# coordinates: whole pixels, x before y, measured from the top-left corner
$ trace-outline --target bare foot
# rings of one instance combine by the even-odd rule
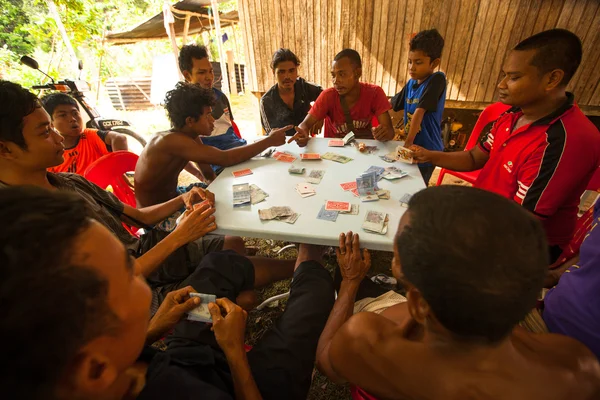
[[[305,261],[316,261],[322,264],[323,256],[324,252],[329,246],[314,245],[304,244],[300,244],[298,252],[298,256],[296,262],[294,270],[299,267],[300,264]]]

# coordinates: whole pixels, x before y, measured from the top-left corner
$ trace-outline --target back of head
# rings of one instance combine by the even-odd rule
[[[35,95],[26,89],[17,84],[8,81],[0,80],[0,141],[12,142],[25,149],[26,145],[24,137],[22,132],[23,128],[23,119],[28,115],[35,111],[36,108],[40,107],[39,101]]]
[[[438,31],[435,29],[425,30],[418,33],[411,39],[409,45],[410,51],[422,51],[426,56],[430,57],[430,62],[441,57],[444,46],[444,40]]]
[[[5,368],[0,377],[0,387],[12,399],[53,399],[57,383],[82,346],[109,329],[111,312],[107,304],[108,283],[91,269],[72,264],[73,247],[80,233],[89,227],[85,203],[75,195],[48,191],[40,188],[24,186],[0,190],[0,219],[3,223],[0,232],[0,301],[2,308],[0,315],[0,342],[5,345],[0,357],[0,362]]]
[[[582,56],[582,43],[576,34],[564,29],[551,29],[534,35],[522,41],[515,46],[514,50],[519,51],[535,50],[535,54],[530,62],[543,74],[551,71],[557,69],[564,71],[564,76],[561,82],[561,86],[566,86],[576,72],[581,62]]]
[[[284,62],[289,61],[293,62],[296,66],[300,66],[300,61],[296,55],[289,49],[285,48],[279,48],[273,55],[271,63],[271,68],[274,72],[278,65],[278,64]]]
[[[165,100],[165,107],[169,119],[173,128],[180,129],[185,125],[186,118],[191,117],[197,120],[203,112],[205,107],[212,107],[215,103],[215,96],[212,89],[206,89],[195,84],[183,82],[179,82],[173,90],[167,92]]]
[[[75,99],[69,95],[64,93],[52,93],[42,97],[40,100],[44,108],[51,118],[53,118],[53,113],[57,106],[64,105],[70,105],[74,106],[78,109],[80,109]]]
[[[349,59],[354,68],[362,68],[362,63],[361,58],[359,54],[356,50],[347,48],[343,50],[336,54],[335,58],[334,56],[334,61],[338,61],[346,57]]]
[[[182,72],[185,71],[192,72],[193,64],[193,59],[197,59],[200,60],[204,58],[208,58],[208,52],[206,47],[204,46],[193,44],[189,44],[191,45],[186,45],[181,48],[178,59],[179,67]]]
[[[495,343],[505,338],[533,307],[541,289],[549,261],[545,233],[540,222],[517,204],[491,192],[469,187],[446,185],[426,189],[414,195],[409,204],[409,223],[397,237],[396,242],[402,271],[407,279],[420,291],[437,319],[455,338],[466,342]]]

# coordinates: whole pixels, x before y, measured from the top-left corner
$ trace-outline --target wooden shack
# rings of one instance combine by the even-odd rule
[[[584,51],[582,63],[569,86],[581,108],[589,115],[600,115],[600,2],[596,0],[239,0],[240,22],[243,28],[246,53],[246,69],[251,90],[257,94],[262,94],[276,82],[269,66],[272,54],[280,47],[288,47],[298,55],[302,63],[300,71],[302,76],[325,87],[331,87],[329,68],[334,55],[343,48],[355,48],[363,57],[363,81],[379,84],[390,97],[399,91],[408,79],[407,64],[408,44],[412,35],[424,29],[437,28],[446,40],[440,68],[448,77],[446,108],[481,109],[497,99],[497,84],[500,78],[501,65],[508,51],[524,38],[541,31],[557,27],[569,29],[582,39]]]

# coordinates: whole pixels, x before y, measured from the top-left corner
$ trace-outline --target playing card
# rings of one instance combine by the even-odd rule
[[[344,191],[347,191],[352,190],[357,188],[357,184],[356,181],[353,181],[349,182],[341,183],[340,185]]]
[[[400,202],[401,206],[406,207],[408,207],[409,202],[412,197],[412,194],[406,193],[400,198]]]
[[[350,131],[342,140],[343,140],[344,144],[348,144],[349,143],[355,139],[355,136],[354,132]]]
[[[304,174],[305,170],[305,168],[292,165],[292,166],[289,167],[288,172],[291,174],[300,175]]]
[[[314,188],[310,184],[306,183],[300,183],[296,185],[296,190],[301,194],[312,193],[316,192]]]
[[[356,197],[359,197],[358,189],[353,189],[349,191]]]
[[[317,216],[318,219],[335,222],[337,218],[338,214],[338,211],[329,211],[325,210],[325,206],[323,205],[319,212]]]
[[[382,233],[384,226],[385,221],[387,217],[387,214],[380,212],[371,210],[365,215],[365,219],[361,227],[365,230],[377,233]]]
[[[384,167],[374,166],[370,166],[365,172],[365,174],[372,172],[375,172],[378,177],[382,175],[384,173],[385,169]]]
[[[243,170],[233,171],[232,173],[235,178],[253,174],[254,173],[250,170],[252,169],[241,169]]]
[[[277,159],[280,155],[285,154],[286,154],[286,153],[278,151],[272,154],[273,159],[274,158]]]
[[[347,202],[333,201],[326,201],[325,208],[326,211],[338,211],[347,212],[351,210],[351,204]]]
[[[380,200],[376,193],[376,185],[377,177],[375,172],[369,172],[356,179],[358,194],[362,202],[363,201],[373,201]]]
[[[208,304],[216,302],[216,296],[214,295],[198,293],[190,293],[189,296],[192,297],[200,297],[201,301],[200,305],[187,313],[188,315],[187,319],[192,321],[205,322],[207,323],[212,322],[212,317],[208,308]]]
[[[359,205],[357,204],[352,204],[351,206],[351,210],[346,212],[340,211],[340,214],[354,215],[358,215],[359,209]]]
[[[324,170],[312,170],[309,175],[306,179],[307,182],[315,184],[319,184],[323,177],[325,172]]]
[[[291,155],[287,154],[282,154],[275,158],[279,161],[290,163],[294,162],[297,158]]]
[[[386,168],[382,176],[384,179],[389,180],[393,180],[402,178],[408,176],[408,173],[399,169],[395,167],[391,166]]]
[[[376,191],[377,196],[381,199],[390,199],[390,192],[389,190],[385,190],[381,189],[381,190]]]
[[[320,154],[316,153],[302,153],[304,154],[300,154],[301,161],[302,160],[320,160],[321,158]]]
[[[330,141],[329,139],[328,146],[331,147],[344,147],[345,143],[344,143],[343,139],[331,139]]]
[[[233,207],[240,207],[248,205],[251,203],[251,190],[249,184],[245,183],[243,184],[237,184],[232,186],[233,196]]]
[[[398,160],[404,162],[409,163],[413,163],[412,151],[402,146],[398,146],[396,149],[397,157]]]

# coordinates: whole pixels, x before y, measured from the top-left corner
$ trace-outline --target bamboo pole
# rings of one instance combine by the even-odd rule
[[[225,54],[223,50],[221,28],[220,24],[219,13],[216,0],[211,0],[211,10],[214,17],[215,27],[217,39],[217,43],[220,61],[222,79],[221,80],[221,89],[223,93],[228,94],[230,93],[229,87],[229,83],[227,77],[227,72],[225,60]]]

